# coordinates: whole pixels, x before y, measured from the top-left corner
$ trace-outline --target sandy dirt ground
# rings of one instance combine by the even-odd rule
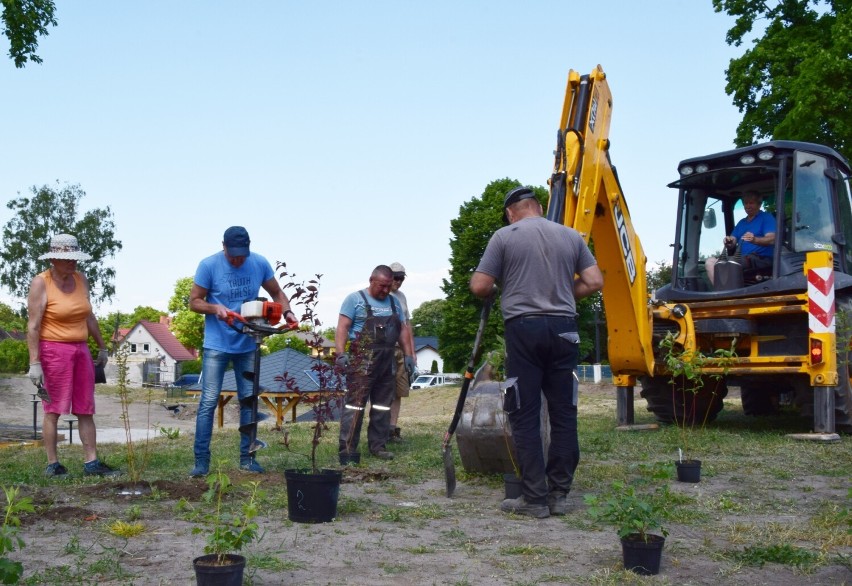
[[[259,520],[266,536],[251,548],[251,555],[273,556],[284,563],[271,569],[250,561],[245,583],[269,585],[300,584],[405,585],[655,584],[704,584],[793,586],[802,584],[831,585],[852,584],[849,565],[831,564],[805,576],[787,566],[744,567],[713,555],[727,544],[730,534],[694,526],[671,526],[659,576],[641,579],[621,572],[621,550],[612,528],[589,527],[581,495],[570,494],[568,515],[539,520],[502,514],[498,509],[503,487],[461,478],[454,498],[447,499],[442,475],[418,484],[397,476],[380,461],[369,459],[364,467],[345,470],[340,499],[348,511],[333,522],[313,525],[289,522],[286,507]],[[201,554],[206,537],[191,532],[196,525],[177,512],[180,499],[191,507],[201,507],[201,495],[206,486],[202,479],[151,482],[152,494],[137,496],[118,483],[79,484],[74,482],[27,489],[41,512],[26,517],[21,531],[27,547],[11,556],[24,562],[27,574],[54,567],[53,578],[39,583],[195,585],[191,559]],[[0,380],[0,423],[25,429],[32,426],[31,385],[27,379]],[[672,491],[699,498],[720,498],[734,488],[738,479],[716,476],[695,485],[672,482]],[[128,517],[128,511],[136,505],[146,531],[128,540],[109,534],[107,523]],[[175,415],[164,407],[151,422],[151,427],[172,427],[192,434],[195,422],[189,411]],[[121,408],[116,398],[98,398],[97,426],[102,430],[119,427]],[[776,523],[775,513],[738,511],[718,513],[722,522]],[[792,498],[828,498],[829,488],[816,484]],[[263,486],[284,485],[283,474],[271,473],[261,476]],[[97,577],[98,563],[113,567],[108,579]],[[583,393],[613,391],[584,385]],[[132,421],[143,421],[141,412],[132,414]],[[800,479],[794,486],[807,486],[806,479]],[[43,458],[40,448],[33,457]]]

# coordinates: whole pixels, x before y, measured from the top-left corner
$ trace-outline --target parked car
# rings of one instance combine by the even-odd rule
[[[198,383],[200,379],[200,374],[185,374],[173,382],[173,386],[177,387],[186,388]]]
[[[430,374],[425,374],[417,377],[410,387],[413,390],[427,387],[440,386],[448,383],[444,375]]]

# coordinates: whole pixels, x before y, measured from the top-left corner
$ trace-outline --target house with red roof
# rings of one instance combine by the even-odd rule
[[[128,381],[131,386],[170,386],[180,375],[179,363],[197,359],[197,351],[186,349],[169,329],[169,317],[163,316],[158,323],[141,320],[119,339],[121,347],[127,351],[127,373]],[[108,379],[116,377],[115,362],[112,358],[107,373]]]

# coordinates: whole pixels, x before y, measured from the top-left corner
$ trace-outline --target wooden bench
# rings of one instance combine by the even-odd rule
[[[258,396],[262,403],[266,405],[275,416],[276,427],[280,428],[284,420],[284,415],[287,410],[291,411],[291,421],[296,421],[296,407],[303,400],[309,402],[329,396],[342,396],[343,392],[319,391],[311,392],[263,392]],[[237,391],[221,390],[218,400],[218,427],[224,427],[224,408],[231,399],[237,396]],[[188,394],[194,397],[200,397],[201,391],[192,391]]]

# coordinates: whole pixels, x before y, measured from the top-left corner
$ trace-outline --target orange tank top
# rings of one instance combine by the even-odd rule
[[[74,273],[75,289],[71,294],[61,291],[52,278],[49,269],[39,275],[45,280],[47,301],[41,324],[40,339],[52,341],[67,342],[86,342],[88,337],[87,319],[92,312],[92,307],[90,303],[82,276],[78,273]]]

